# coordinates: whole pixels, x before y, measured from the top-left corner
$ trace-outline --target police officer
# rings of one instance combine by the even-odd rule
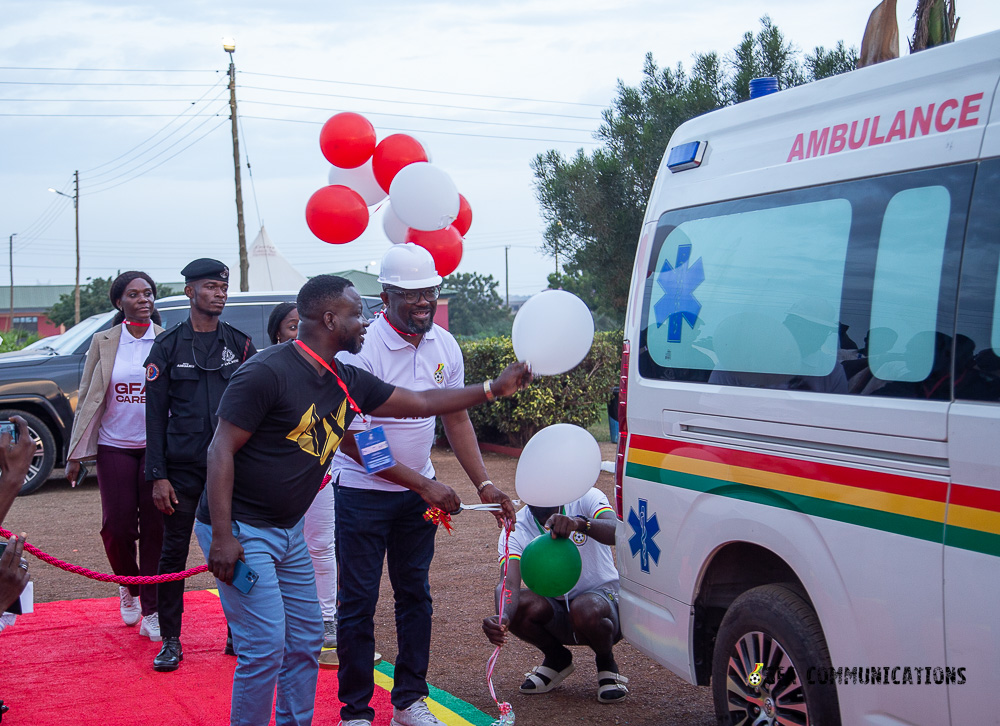
[[[201,258],[190,263],[180,272],[185,278],[184,294],[190,299],[190,318],[157,337],[146,361],[146,427],[147,431],[146,478],[153,482],[153,500],[164,516],[164,539],[158,570],[160,574],[184,571],[186,565],[197,505],[205,486],[207,450],[217,423],[216,413],[224,390],[240,364],[257,352],[249,336],[219,319],[227,301],[229,268],[215,259]],[[158,605],[163,645],[153,662],[156,671],[176,671],[183,656],[180,641],[184,585],[184,580],[158,584]],[[227,653],[233,653],[227,639]]]

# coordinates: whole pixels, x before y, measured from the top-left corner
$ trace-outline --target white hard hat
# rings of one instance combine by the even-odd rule
[[[443,279],[437,274],[433,257],[424,247],[411,243],[394,245],[383,255],[378,282],[395,286],[404,289],[421,289],[440,285]]]

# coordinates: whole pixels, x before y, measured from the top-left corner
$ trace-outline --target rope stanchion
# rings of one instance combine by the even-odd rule
[[[133,585],[154,584],[182,580],[197,574],[207,571],[207,565],[201,565],[191,569],[176,573],[169,573],[152,576],[121,576],[97,572],[81,566],[67,563],[38,549],[25,541],[23,549],[41,560],[60,569],[92,579],[105,582],[111,582],[123,585]],[[0,536],[9,539],[13,536],[12,532],[0,527]]]

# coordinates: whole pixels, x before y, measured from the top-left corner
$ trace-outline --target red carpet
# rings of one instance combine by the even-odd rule
[[[126,627],[119,616],[117,598],[52,602],[36,605],[34,614],[19,617],[16,624],[0,634],[0,696],[11,709],[2,719],[3,726],[67,726],[81,724],[108,726],[216,726],[228,724],[234,657],[224,655],[225,621],[218,597],[209,591],[186,592],[183,643],[184,659],[179,670],[172,673],[156,673],[151,666],[160,645],[138,635],[138,626]],[[339,723],[336,670],[320,669],[314,723],[335,725]],[[388,692],[377,685],[373,704],[377,714],[374,726],[387,726],[392,715]]]

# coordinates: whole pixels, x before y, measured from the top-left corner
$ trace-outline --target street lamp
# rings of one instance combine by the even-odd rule
[[[235,91],[235,68],[233,57],[236,48],[234,39],[226,37],[222,39],[223,50],[230,56],[229,72],[229,81],[233,150],[235,173],[235,181],[239,250],[240,278],[240,291],[248,291],[248,263],[241,184],[239,148],[238,144],[237,105]]]
[[[80,247],[79,224],[79,173],[77,169],[74,173],[75,191],[72,196],[50,187],[48,191],[55,193],[73,200],[75,213],[76,270],[74,296],[74,324],[80,323]]]

